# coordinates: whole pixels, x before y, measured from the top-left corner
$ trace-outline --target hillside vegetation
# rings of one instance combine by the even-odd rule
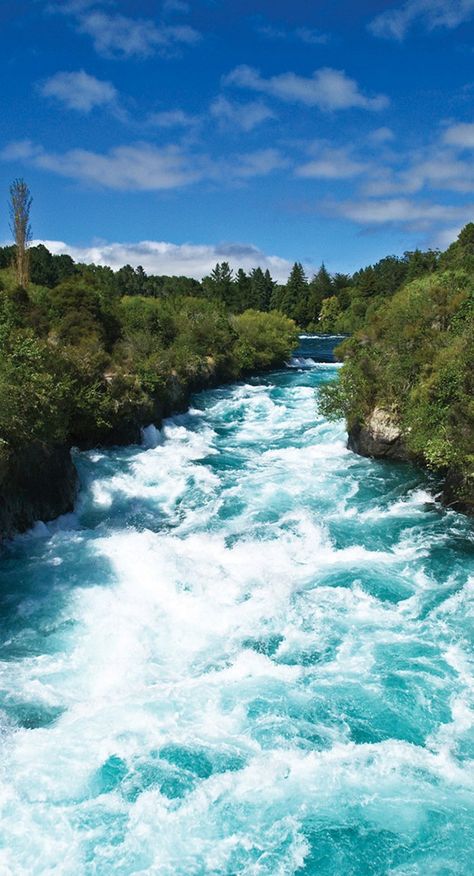
[[[344,362],[338,382],[324,389],[321,404],[322,412],[331,417],[345,416],[350,430],[366,423],[375,409],[386,411],[394,423],[398,424],[407,453],[447,477],[446,499],[467,510],[474,510],[474,223],[464,228],[456,242],[422,275],[403,284],[395,294],[368,308],[362,326],[350,318],[356,307],[353,301],[345,315],[347,329],[355,329],[353,336],[341,345],[338,352]]]
[[[7,267],[0,271],[0,436],[2,458],[18,448],[36,441],[45,444],[67,443],[84,447],[104,443],[132,440],[140,424],[160,419],[160,415],[182,405],[187,390],[218,381],[237,378],[247,370],[272,367],[287,358],[297,342],[296,325],[282,313],[260,313],[250,309],[234,319],[221,300],[193,296],[194,282],[179,278],[166,295],[144,295],[127,286],[122,275],[104,267],[75,265],[69,257],[54,257],[40,246],[42,271],[35,267],[35,252],[31,251],[32,282],[26,290],[16,286],[13,271]],[[10,254],[1,250],[4,262]]]

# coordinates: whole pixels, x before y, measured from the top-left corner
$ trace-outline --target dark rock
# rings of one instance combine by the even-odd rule
[[[49,521],[73,509],[77,488],[77,475],[69,447],[64,445],[45,447],[39,444],[33,444],[24,448],[3,453],[0,471],[0,539],[11,536],[16,532],[23,532],[29,528],[38,520]]]
[[[449,470],[446,474],[442,490],[437,498],[447,507],[449,507],[456,511],[474,516],[474,476],[470,478],[456,470]]]

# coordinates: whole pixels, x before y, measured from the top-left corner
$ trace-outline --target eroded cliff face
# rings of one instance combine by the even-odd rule
[[[78,483],[77,475],[69,447],[63,445],[50,447],[35,444],[23,449],[15,450],[11,449],[3,454],[0,466],[0,540],[29,528],[38,520],[49,521],[73,509]]]
[[[69,447],[65,445],[47,447],[37,444],[15,450],[0,442],[0,541],[28,529],[39,520],[47,522],[73,509],[78,487],[78,478]],[[95,435],[80,442],[80,449],[90,449],[96,446],[122,446],[141,442],[141,428],[152,422],[159,428],[164,417],[187,410],[191,392],[214,386],[226,376],[219,373],[210,357],[184,379],[174,374],[170,377],[161,398],[153,399],[150,405],[133,409],[125,404],[116,425],[101,435]]]
[[[442,492],[440,498],[444,505],[452,508],[457,511],[474,516],[474,473],[467,477],[454,470],[449,470],[446,475]]]
[[[364,423],[357,423],[349,429],[348,446],[355,452],[363,456],[375,458],[407,461],[412,458],[404,444],[401,430],[394,417],[389,411],[376,406]]]
[[[377,459],[385,459],[408,462],[413,461],[423,465],[423,459],[414,457],[407,448],[404,442],[401,429],[392,413],[377,406],[363,423],[357,423],[348,429],[348,447],[360,455]],[[454,469],[449,469],[444,472],[444,479],[440,493],[435,497],[444,505],[462,513],[474,515],[474,473],[470,479]]]

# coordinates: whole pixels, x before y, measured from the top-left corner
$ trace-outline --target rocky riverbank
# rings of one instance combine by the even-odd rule
[[[348,428],[348,447],[359,455],[371,458],[405,462],[415,462],[423,465],[423,460],[409,451],[404,440],[402,431],[393,413],[376,406],[371,413],[362,423],[357,422]],[[443,473],[443,483],[442,488],[437,498],[446,506],[463,513],[474,515],[474,502],[472,498],[472,485],[467,484],[466,477],[454,469],[447,468]]]
[[[71,447],[65,444],[48,446],[35,443],[13,451],[5,445],[0,447],[0,541],[27,530],[38,520],[49,521],[73,509],[78,487],[78,479],[71,452]],[[229,380],[231,376],[217,368],[212,357],[207,357],[197,368],[190,369],[186,379],[181,378],[176,374],[170,375],[162,395],[151,400],[149,405],[128,409],[125,401],[123,414],[114,428],[81,443],[79,449],[90,449],[96,446],[124,446],[141,442],[141,429],[152,421],[159,428],[164,417],[187,410],[191,394],[197,391],[214,387]]]
[[[16,532],[22,532],[29,528],[38,520],[50,520],[60,515],[72,510],[77,492],[77,475],[69,447],[64,445],[45,447],[36,443],[3,456],[0,466],[0,538],[5,538]]]

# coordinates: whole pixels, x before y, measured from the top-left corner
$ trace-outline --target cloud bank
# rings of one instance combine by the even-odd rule
[[[101,264],[117,269],[128,263],[134,267],[141,265],[147,273],[161,275],[182,275],[195,278],[199,280],[210,272],[217,262],[227,261],[235,271],[240,267],[248,271],[259,266],[264,270],[268,268],[273,278],[280,282],[286,282],[292,266],[290,262],[275,255],[268,255],[253,245],[236,243],[223,243],[216,245],[198,245],[187,243],[180,245],[162,241],[143,241],[136,243],[98,243],[91,246],[80,247],[54,240],[34,240],[33,245],[42,243],[54,254],[69,254],[78,262]]]

